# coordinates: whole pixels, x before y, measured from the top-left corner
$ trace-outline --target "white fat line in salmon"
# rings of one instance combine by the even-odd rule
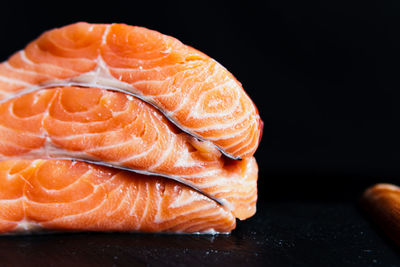
[[[103,161],[99,161],[87,159],[78,159],[65,157],[65,158],[60,157],[59,159],[73,160],[80,161],[93,164],[96,165],[108,167],[121,170],[137,173],[150,176],[159,176],[169,179],[173,180],[190,188],[197,192],[214,201],[218,204],[222,206],[227,206],[225,200],[216,198],[205,192],[189,181],[186,181],[181,178],[177,176],[162,174],[154,172],[134,169],[104,162]]]
[[[221,199],[216,198],[212,196],[200,189],[194,184],[189,181],[186,181],[181,178],[177,176],[162,174],[154,172],[134,169],[126,167],[100,161],[88,159],[80,159],[65,157],[57,157],[56,159],[72,160],[84,162],[96,165],[108,167],[121,170],[132,172],[144,175],[153,176],[159,176],[169,179],[173,180],[188,187],[201,194],[214,201],[218,204],[222,206],[227,206],[223,203],[227,201],[225,201]]]
[[[218,204],[227,208],[230,210],[231,208],[229,203],[225,199],[221,199],[214,197],[200,189],[193,183],[189,181],[184,180],[178,176],[170,175],[154,172],[125,167],[117,164],[109,163],[93,159],[88,158],[87,155],[77,152],[78,157],[72,157],[59,155],[55,156],[51,156],[47,154],[43,157],[43,155],[20,155],[16,157],[12,157],[0,158],[0,160],[11,159],[52,159],[67,160],[83,162],[87,163],[111,168],[130,172],[148,176],[162,177],[168,179],[172,180],[182,185],[186,186],[195,191],[212,200]]]
[[[174,120],[168,113],[161,109],[153,102],[147,99],[140,95],[127,90],[111,86],[106,86],[94,83],[95,84],[70,81],[71,82],[58,81],[54,82],[47,82],[43,84],[37,86],[33,86],[19,91],[20,92],[15,93],[0,100],[0,104],[19,97],[37,91],[59,87],[75,86],[80,87],[87,88],[91,87],[96,88],[112,91],[123,93],[134,97],[151,105],[159,111],[171,122],[178,128],[187,134],[201,141],[205,142],[209,142],[213,144],[223,155],[231,159],[236,160],[242,160],[242,158],[233,156],[224,151],[223,149],[212,142],[205,139],[193,133],[189,130],[184,127]]]

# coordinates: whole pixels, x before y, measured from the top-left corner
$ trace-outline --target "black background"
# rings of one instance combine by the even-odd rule
[[[344,1],[295,1],[281,0],[240,3],[211,1],[183,2],[167,1],[140,3],[133,1],[113,1],[107,4],[98,2],[84,5],[84,1],[54,2],[50,4],[41,4],[36,1],[25,3],[18,1],[8,1],[3,5],[0,20],[0,30],[2,37],[0,59],[4,60],[14,52],[20,49],[44,31],[78,21],[109,23],[118,22],[147,27],[175,37],[215,58],[236,76],[258,107],[265,124],[263,139],[256,156],[264,172],[282,175],[298,175],[333,174],[338,175],[396,177],[400,175],[398,164],[400,157],[398,142],[399,136],[399,117],[393,113],[398,100],[393,93],[398,90],[400,37],[399,32],[400,5],[393,1],[364,2]]]
[[[400,4],[396,1],[309,1],[279,0],[273,1],[195,1],[139,1],[110,1],[106,2],[62,1],[49,3],[8,1],[1,6],[0,27],[1,39],[0,60],[4,60],[46,30],[79,21],[106,23],[117,22],[147,27],[175,37],[183,42],[204,52],[218,61],[234,74],[257,105],[264,123],[264,135],[256,156],[260,169],[259,187],[260,203],[283,203],[290,202],[295,205],[313,220],[312,212],[300,203],[314,203],[312,208],[323,210],[333,203],[354,206],[355,218],[364,224],[364,219],[356,205],[359,195],[367,186],[377,182],[396,182],[400,175],[398,95],[399,86]],[[394,249],[390,242],[379,240],[389,246],[382,250]],[[271,216],[276,216],[285,224],[284,218],[272,212]],[[270,209],[279,209],[279,205]]]

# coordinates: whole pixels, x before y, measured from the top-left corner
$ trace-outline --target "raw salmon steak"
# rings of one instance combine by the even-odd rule
[[[31,232],[41,229],[61,231],[121,231],[209,233],[230,232],[235,226],[235,218],[244,219],[251,217],[256,211],[258,168],[253,155],[261,140],[262,122],[255,106],[236,79],[221,65],[211,58],[173,38],[145,28],[118,24],[100,24],[77,23],[47,32],[0,65],[0,233]]]

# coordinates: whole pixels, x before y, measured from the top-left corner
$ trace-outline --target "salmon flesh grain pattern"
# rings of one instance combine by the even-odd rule
[[[258,168],[254,156],[261,138],[263,125],[257,109],[234,76],[215,60],[169,36],[145,28],[120,24],[90,24],[81,22],[45,32],[35,40],[0,65],[0,234],[31,233],[43,231],[94,231],[200,233],[228,233],[236,227],[236,219],[245,220],[256,213]]]

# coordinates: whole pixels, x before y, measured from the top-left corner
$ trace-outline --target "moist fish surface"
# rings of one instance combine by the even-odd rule
[[[48,86],[71,83],[86,86],[101,86],[105,88],[131,93],[156,106],[182,129],[195,136],[212,142],[228,155],[239,158],[251,157],[257,148],[261,137],[262,125],[257,109],[240,84],[225,68],[213,59],[173,38],[148,29],[120,24],[103,25],[99,24],[78,23],[46,32],[22,50],[13,55],[5,62],[0,65],[0,92],[3,98],[11,97],[17,93],[32,90],[37,86]]]
[[[0,233],[21,232],[32,232],[44,229],[56,231],[133,231],[156,232],[230,232],[235,226],[235,217],[229,211],[203,195],[173,181],[152,176],[145,176],[79,162],[64,160],[11,160],[0,162]]]
[[[120,24],[99,24],[77,23],[47,32],[0,65],[0,181],[0,232],[31,232],[38,229],[67,230],[169,232],[230,232],[235,226],[235,218],[244,219],[251,217],[256,211],[258,167],[253,155],[261,139],[262,123],[255,106],[235,78],[215,60],[173,38],[148,29]],[[66,208],[57,212],[55,206]],[[76,167],[83,172],[74,172]],[[75,194],[83,199],[74,199]]]

